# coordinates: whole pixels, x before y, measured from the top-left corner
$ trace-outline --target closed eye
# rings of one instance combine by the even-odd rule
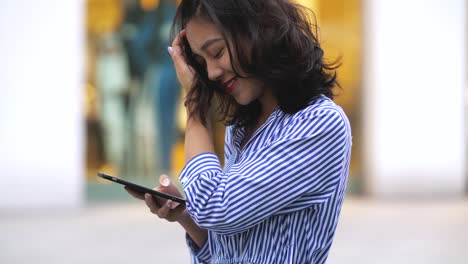
[[[224,48],[220,49],[220,51],[213,57],[217,59],[220,58],[223,54]]]

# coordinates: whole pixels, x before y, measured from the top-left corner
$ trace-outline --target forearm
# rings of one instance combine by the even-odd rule
[[[186,130],[185,135],[185,144],[184,148],[185,152],[185,163],[186,163],[195,156],[201,153],[208,152],[214,152],[214,146],[212,132],[212,126],[210,120],[206,120],[207,128],[202,123],[200,117],[197,115],[188,113]]]
[[[214,152],[214,146],[212,138],[211,122],[207,121],[207,128],[203,125],[198,115],[191,115],[187,112],[187,124],[185,134],[185,142],[184,146],[185,162],[186,163],[195,156],[201,153],[208,152]],[[185,229],[187,233],[197,245],[197,246],[201,248],[207,240],[208,234],[207,230],[200,228],[191,218],[187,211],[184,211],[178,221],[181,226]]]
[[[208,237],[208,233],[207,230],[200,228],[191,218],[187,211],[184,211],[181,215],[178,220],[178,222],[185,230],[192,240],[196,243],[199,248],[203,247],[203,246],[206,241]]]

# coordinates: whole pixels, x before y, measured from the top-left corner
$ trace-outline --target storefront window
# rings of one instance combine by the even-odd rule
[[[125,178],[142,181],[152,186],[156,185],[158,175],[164,173],[176,178],[183,166],[183,141],[184,127],[181,94],[170,57],[166,49],[169,44],[169,31],[177,4],[176,0],[87,0],[87,72],[85,89],[86,99],[86,171],[90,197],[97,197],[108,184],[98,179],[95,175],[99,171]],[[337,72],[342,89],[337,89],[337,101],[345,110],[349,116],[353,127],[354,140],[350,179],[350,191],[359,192],[360,180],[360,122],[359,117],[360,105],[361,67],[361,11],[360,0],[343,0],[311,1],[304,0],[298,2],[313,9],[317,16],[322,41],[327,59],[332,60],[342,56],[342,65]],[[222,160],[223,155],[224,127],[221,123],[216,123],[215,129],[216,152]]]

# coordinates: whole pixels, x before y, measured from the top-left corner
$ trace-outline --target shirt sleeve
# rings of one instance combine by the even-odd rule
[[[200,249],[187,233],[186,234],[186,242],[190,250],[191,259],[191,263],[194,264],[199,264],[210,263],[211,257],[211,255],[209,249],[209,243],[208,239]]]
[[[201,227],[223,234],[235,234],[248,229],[264,220],[270,216],[282,211],[291,210],[299,204],[310,206],[312,204],[327,201],[338,185],[343,174],[346,158],[351,146],[350,130],[346,118],[343,113],[335,109],[323,109],[310,115],[298,119],[286,127],[281,136],[266,146],[246,154],[230,168],[228,172],[223,172],[217,156],[213,153],[202,153],[192,158],[186,165],[179,176],[186,195],[187,203],[187,209],[193,220]]]

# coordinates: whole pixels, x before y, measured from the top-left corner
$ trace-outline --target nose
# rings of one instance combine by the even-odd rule
[[[221,68],[219,64],[211,62],[207,62],[207,68],[208,78],[213,81],[217,81],[220,80],[223,73],[223,69]]]

